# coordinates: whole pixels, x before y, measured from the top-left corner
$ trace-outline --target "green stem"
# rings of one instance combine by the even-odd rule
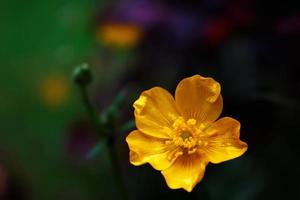
[[[119,193],[120,198],[124,200],[128,200],[128,196],[125,188],[123,184],[121,170],[119,166],[118,160],[118,156],[116,151],[115,144],[113,136],[115,132],[113,127],[113,123],[110,121],[106,122],[105,127],[109,128],[109,136],[107,135],[105,130],[104,128],[104,124],[101,124],[96,111],[92,105],[88,95],[86,85],[80,84],[79,86],[81,95],[82,97],[82,101],[90,118],[98,133],[99,133],[103,140],[106,140],[106,142],[108,149],[112,167],[113,169],[113,173],[115,180]]]
[[[87,89],[85,85],[79,85],[80,93],[81,93],[82,101],[90,118],[90,119],[96,128],[98,132],[100,128],[99,123],[99,119],[97,114],[93,106],[92,105],[88,95]]]
[[[128,195],[126,191],[126,189],[123,183],[121,169],[118,161],[118,157],[117,150],[115,147],[115,141],[113,137],[110,137],[107,144],[108,144],[108,149],[110,156],[110,158],[114,174],[115,182],[118,188],[119,193],[119,197],[124,200],[128,200]]]

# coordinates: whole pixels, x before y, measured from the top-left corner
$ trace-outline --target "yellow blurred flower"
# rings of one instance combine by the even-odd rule
[[[140,40],[142,31],[141,30],[137,25],[131,24],[113,23],[109,23],[111,24],[106,24],[99,27],[96,37],[98,42],[113,48],[130,48],[136,46],[136,45],[139,41]]]
[[[211,78],[206,78],[198,75],[183,79],[178,85],[175,94],[175,100],[169,92],[158,86],[143,92],[139,98],[134,104],[137,130],[132,131],[126,138],[130,151],[130,162],[137,166],[147,163],[151,164],[153,168],[160,171],[164,177],[168,186],[172,189],[182,188],[189,192],[200,182],[204,175],[206,166],[209,162],[214,163],[218,163],[232,159],[241,156],[247,149],[247,144],[240,140],[240,123],[236,120],[229,117],[225,117],[217,120],[223,108],[223,103],[220,84]]]
[[[55,107],[60,105],[64,103],[66,100],[69,94],[69,83],[63,75],[58,74],[54,74],[47,77],[40,83],[40,95],[42,102],[46,105],[50,107]]]

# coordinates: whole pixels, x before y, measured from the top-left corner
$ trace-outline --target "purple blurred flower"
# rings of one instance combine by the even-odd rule
[[[169,34],[174,37],[175,41],[178,41],[182,43],[187,43],[200,38],[200,33],[203,28],[204,24],[202,19],[198,16],[192,13],[189,13],[183,10],[173,10],[165,21],[165,27],[166,27]]]
[[[235,28],[242,28],[250,26],[253,23],[254,15],[251,9],[253,2],[252,0],[244,0],[233,3],[225,3],[225,1],[221,0],[211,2],[195,3],[195,7],[182,5],[189,5],[184,3],[172,4],[166,1],[154,0],[121,0],[110,12],[106,20],[111,21],[118,21],[135,24],[139,26],[145,31],[154,28],[159,35],[164,39],[170,40],[179,45],[185,45],[192,44],[196,41],[202,41],[203,43],[216,45],[223,41]],[[200,5],[208,7],[211,9],[211,13],[204,13]],[[217,9],[219,10],[218,15],[213,11]]]
[[[169,11],[168,11],[167,7],[163,4],[158,2],[146,0],[124,0],[117,4],[116,6],[109,15],[109,20],[114,21],[120,21],[132,23],[138,25],[143,28],[148,28],[156,24],[161,22],[165,18]]]
[[[199,37],[200,26],[202,26],[202,20],[195,14],[187,12],[183,9],[177,8],[173,8],[169,5],[166,4],[161,1],[141,0],[123,0],[113,8],[106,18],[107,21],[120,21],[126,23],[136,24],[144,30],[146,31],[152,28],[159,27],[160,32],[172,38],[180,43],[184,43],[189,42],[195,38]]]
[[[87,156],[88,154],[91,150],[96,145],[98,141],[98,137],[97,135],[88,122],[81,120],[79,120],[74,122],[68,127],[67,133],[65,141],[65,145],[67,156],[68,159],[75,164],[80,164],[86,162],[87,162]]]
[[[300,34],[300,12],[298,12],[293,15],[282,19],[278,21],[275,28],[277,33],[283,35],[294,33],[296,34]]]

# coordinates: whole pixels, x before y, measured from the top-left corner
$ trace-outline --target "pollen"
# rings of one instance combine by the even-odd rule
[[[197,123],[196,119],[190,118],[192,119],[185,120],[181,117],[178,117],[173,124],[173,136],[172,140],[167,141],[166,143],[170,144],[172,143],[181,149],[181,151],[191,154],[195,153],[200,145],[198,145],[202,143],[200,139],[200,135],[201,131],[199,127],[196,127]]]

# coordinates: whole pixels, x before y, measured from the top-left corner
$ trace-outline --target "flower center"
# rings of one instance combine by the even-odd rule
[[[169,154],[168,159],[171,160],[175,159],[179,156],[185,154],[192,154],[196,152],[200,148],[207,145],[208,144],[203,137],[202,126],[198,126],[196,120],[192,118],[192,119],[185,120],[181,117],[178,117],[173,124],[173,132],[172,137],[171,139],[166,141],[166,144],[172,144],[176,146],[177,147],[174,151]]]
[[[188,131],[185,131],[181,133],[180,136],[182,139],[184,141],[190,138],[191,136],[192,138],[192,134]]]
[[[200,136],[202,132],[196,125],[197,121],[194,119],[185,120],[181,117],[177,118],[179,119],[176,119],[173,125],[173,135],[172,139],[168,141],[168,143],[172,143],[176,145],[181,153],[185,152],[189,154],[195,153],[197,149],[197,146],[201,143]]]

